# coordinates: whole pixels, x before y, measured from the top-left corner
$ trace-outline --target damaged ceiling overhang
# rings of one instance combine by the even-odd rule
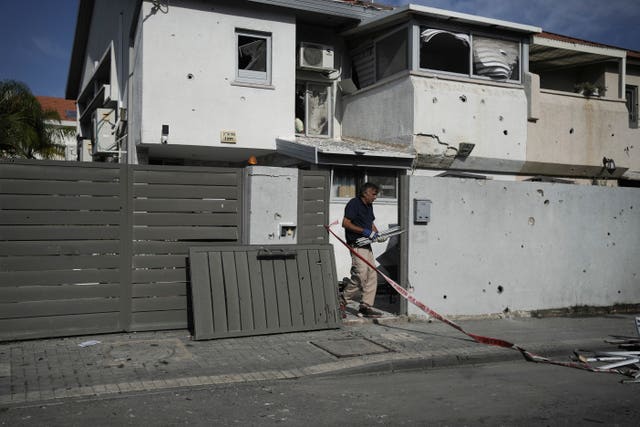
[[[407,145],[368,141],[359,139],[345,138],[341,140],[326,138],[298,137],[294,140],[278,138],[276,144],[278,153],[310,164],[332,166],[389,168],[398,169],[424,169],[480,173],[484,174],[489,173],[504,175],[533,176],[546,176],[570,178],[629,179],[636,179],[626,167],[618,167],[612,172],[607,171],[602,165],[582,165],[541,162],[454,155],[416,153]]]
[[[628,168],[618,167],[609,173],[603,165],[582,165],[503,159],[479,157],[468,157],[464,158],[456,156],[428,155],[418,154],[415,159],[414,167],[421,169],[446,169],[452,171],[459,171],[508,175],[533,176],[548,176],[570,178],[584,178],[589,179],[593,178],[604,179],[629,179]]]
[[[553,69],[580,66],[595,63],[609,61],[618,61],[626,56],[625,50],[591,44],[582,43],[578,40],[571,39],[561,36],[546,33],[543,35],[534,35],[533,42],[529,49],[529,59],[530,67],[536,71],[541,71]]]
[[[368,141],[346,138],[339,140],[328,138],[298,137],[294,140],[276,139],[277,151],[281,154],[301,160],[311,164],[339,166],[353,166],[404,169],[410,169],[413,163],[414,155],[409,147],[404,145]]]

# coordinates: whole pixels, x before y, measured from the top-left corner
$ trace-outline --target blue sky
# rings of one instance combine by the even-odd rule
[[[35,95],[64,97],[78,5],[78,0],[0,0],[0,80],[9,79],[19,80],[27,84]],[[410,3],[467,13],[541,27],[543,30],[601,43],[640,51],[640,1],[636,0],[415,0]],[[377,0],[390,5],[406,5],[410,1]]]
[[[0,0],[0,80],[10,79],[21,81],[27,84],[35,95],[64,97],[71,51],[73,42],[78,4],[78,0]]]
[[[640,1],[636,0],[419,0],[407,1],[387,0],[383,3],[394,5],[403,5],[409,3],[466,13],[540,27],[544,31],[628,49],[640,51]]]

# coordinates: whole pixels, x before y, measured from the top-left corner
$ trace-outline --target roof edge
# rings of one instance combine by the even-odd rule
[[[87,45],[89,32],[95,3],[95,0],[80,0],[79,3],[74,40],[69,67],[65,94],[65,98],[70,99],[76,99],[79,91],[83,60]]]
[[[506,30],[530,34],[536,34],[542,32],[542,28],[534,26],[501,20],[447,10],[412,4],[408,4],[399,7],[380,16],[372,18],[362,21],[360,25],[353,29],[346,31],[343,35],[350,35],[364,30],[373,28],[399,19],[405,15],[407,16],[412,15],[426,16],[444,20],[484,26],[488,26]]]
[[[636,51],[624,48],[592,41],[577,38],[547,31],[543,31],[540,33],[535,35],[536,39],[541,40],[550,40],[558,42],[581,45],[589,47],[594,47],[600,49],[614,50],[627,52],[627,56],[640,57],[640,51]]]

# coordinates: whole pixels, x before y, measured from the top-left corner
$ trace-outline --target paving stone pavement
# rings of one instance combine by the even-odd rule
[[[386,317],[375,322],[350,316],[339,329],[202,341],[194,341],[187,330],[110,334],[0,343],[0,405],[6,405],[59,399],[117,394],[173,388],[297,378],[302,376],[414,369],[518,359],[523,359],[517,351],[479,344],[458,331],[440,322],[414,321],[404,318]],[[613,349],[603,341],[610,335],[637,336],[633,314],[582,318],[523,318],[459,321],[460,325],[469,332],[509,340],[537,354],[569,360],[573,349]]]

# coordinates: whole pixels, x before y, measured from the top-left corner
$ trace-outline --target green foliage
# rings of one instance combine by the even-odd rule
[[[0,85],[0,158],[25,158],[30,159],[39,158],[48,159],[63,155],[65,146],[59,142],[63,136],[70,133],[70,129],[65,129],[55,126],[52,122],[60,124],[60,115],[55,111],[49,110],[43,111],[40,104],[27,86],[23,83],[11,80],[1,80]]]
[[[606,87],[600,84],[596,84],[589,82],[581,82],[574,85],[574,89],[576,93],[580,93],[587,97],[594,96],[604,96],[606,91]]]

